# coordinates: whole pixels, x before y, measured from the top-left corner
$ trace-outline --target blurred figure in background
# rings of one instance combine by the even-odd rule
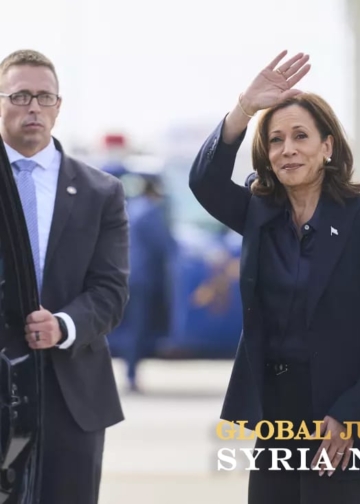
[[[127,374],[129,391],[139,391],[137,379],[137,366],[145,354],[147,340],[154,326],[158,324],[160,319],[164,317],[168,276],[168,269],[172,255],[175,249],[175,242],[170,232],[166,216],[165,199],[155,178],[149,176],[144,179],[144,189],[140,196],[128,200],[128,212],[130,225],[130,260],[131,264],[130,285],[130,299],[125,316],[129,328],[130,338],[125,357],[127,364]]]

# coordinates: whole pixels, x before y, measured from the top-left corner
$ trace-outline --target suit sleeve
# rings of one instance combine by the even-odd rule
[[[116,180],[113,193],[109,197],[104,207],[99,235],[87,273],[84,286],[84,292],[61,310],[70,316],[76,326],[76,339],[68,351],[75,355],[82,347],[86,346],[100,336],[104,336],[120,323],[129,297],[128,290],[129,264],[129,239],[128,220],[125,208],[124,192],[120,182]]]
[[[337,400],[333,405],[328,413],[328,415],[334,418],[340,422],[349,422],[353,421],[359,422],[360,416],[360,380],[358,380],[354,386],[346,390]]]
[[[224,122],[223,120],[213,133],[205,142],[197,156],[192,166],[189,179],[189,184],[193,193],[202,206],[215,218],[230,228],[243,235],[248,205],[251,198],[251,194],[247,188],[235,184],[231,179],[234,167],[237,152],[245,136],[246,130],[241,134],[237,141],[230,145],[226,144],[222,141],[222,130]]]

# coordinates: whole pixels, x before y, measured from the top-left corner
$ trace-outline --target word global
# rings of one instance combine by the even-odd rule
[[[306,466],[306,453],[311,449],[307,448],[298,448],[297,450],[300,454],[300,464],[296,467],[292,467],[288,461],[292,455],[291,449],[283,448],[269,448],[272,458],[272,464],[269,470],[277,471],[281,470],[280,463],[284,469],[289,471],[298,470],[319,470],[334,471],[335,469],[332,465],[327,452],[325,448],[321,451],[319,459],[315,466]],[[220,448],[217,453],[218,457],[217,470],[231,471],[236,469],[237,464],[236,455],[236,450],[229,448]],[[242,452],[247,458],[249,462],[249,466],[244,469],[249,471],[260,470],[255,464],[261,452],[266,450],[263,448],[239,448],[238,451]],[[360,450],[356,448],[350,448],[352,464],[348,469],[354,471],[360,469],[360,461],[357,468],[355,461],[360,459]]]
[[[314,427],[314,432],[310,432],[304,420],[297,431],[294,431],[294,426],[292,422],[284,420],[275,421],[274,423],[264,420],[255,425],[255,429],[249,433],[246,432],[247,421],[237,421],[236,423],[225,421],[220,421],[216,427],[216,433],[219,439],[224,440],[252,440],[256,437],[262,440],[267,440],[273,438],[277,440],[288,440],[293,439],[298,440],[302,439],[311,440],[316,440],[331,439],[331,432],[322,435],[322,428],[324,421],[313,421]],[[357,437],[360,438],[360,422],[350,421],[352,422],[343,422],[346,428],[345,432],[340,433],[341,440],[347,440],[351,438],[353,434],[353,429],[357,428]],[[263,430],[267,431],[265,434]]]

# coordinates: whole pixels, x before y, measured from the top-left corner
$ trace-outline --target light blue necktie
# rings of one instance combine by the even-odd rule
[[[31,160],[23,159],[13,163],[18,173],[16,181],[26,221],[29,236],[31,245],[35,270],[39,294],[41,291],[40,255],[39,246],[39,233],[38,228],[37,205],[36,191],[32,173],[37,164],[37,163]]]

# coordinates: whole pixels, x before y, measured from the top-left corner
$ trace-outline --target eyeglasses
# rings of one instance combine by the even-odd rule
[[[39,105],[45,107],[51,107],[56,105],[60,99],[59,95],[51,93],[42,92],[35,95],[25,91],[10,94],[0,93],[0,97],[4,97],[9,98],[12,104],[18,106],[28,106],[32,102],[33,98],[37,99]]]

